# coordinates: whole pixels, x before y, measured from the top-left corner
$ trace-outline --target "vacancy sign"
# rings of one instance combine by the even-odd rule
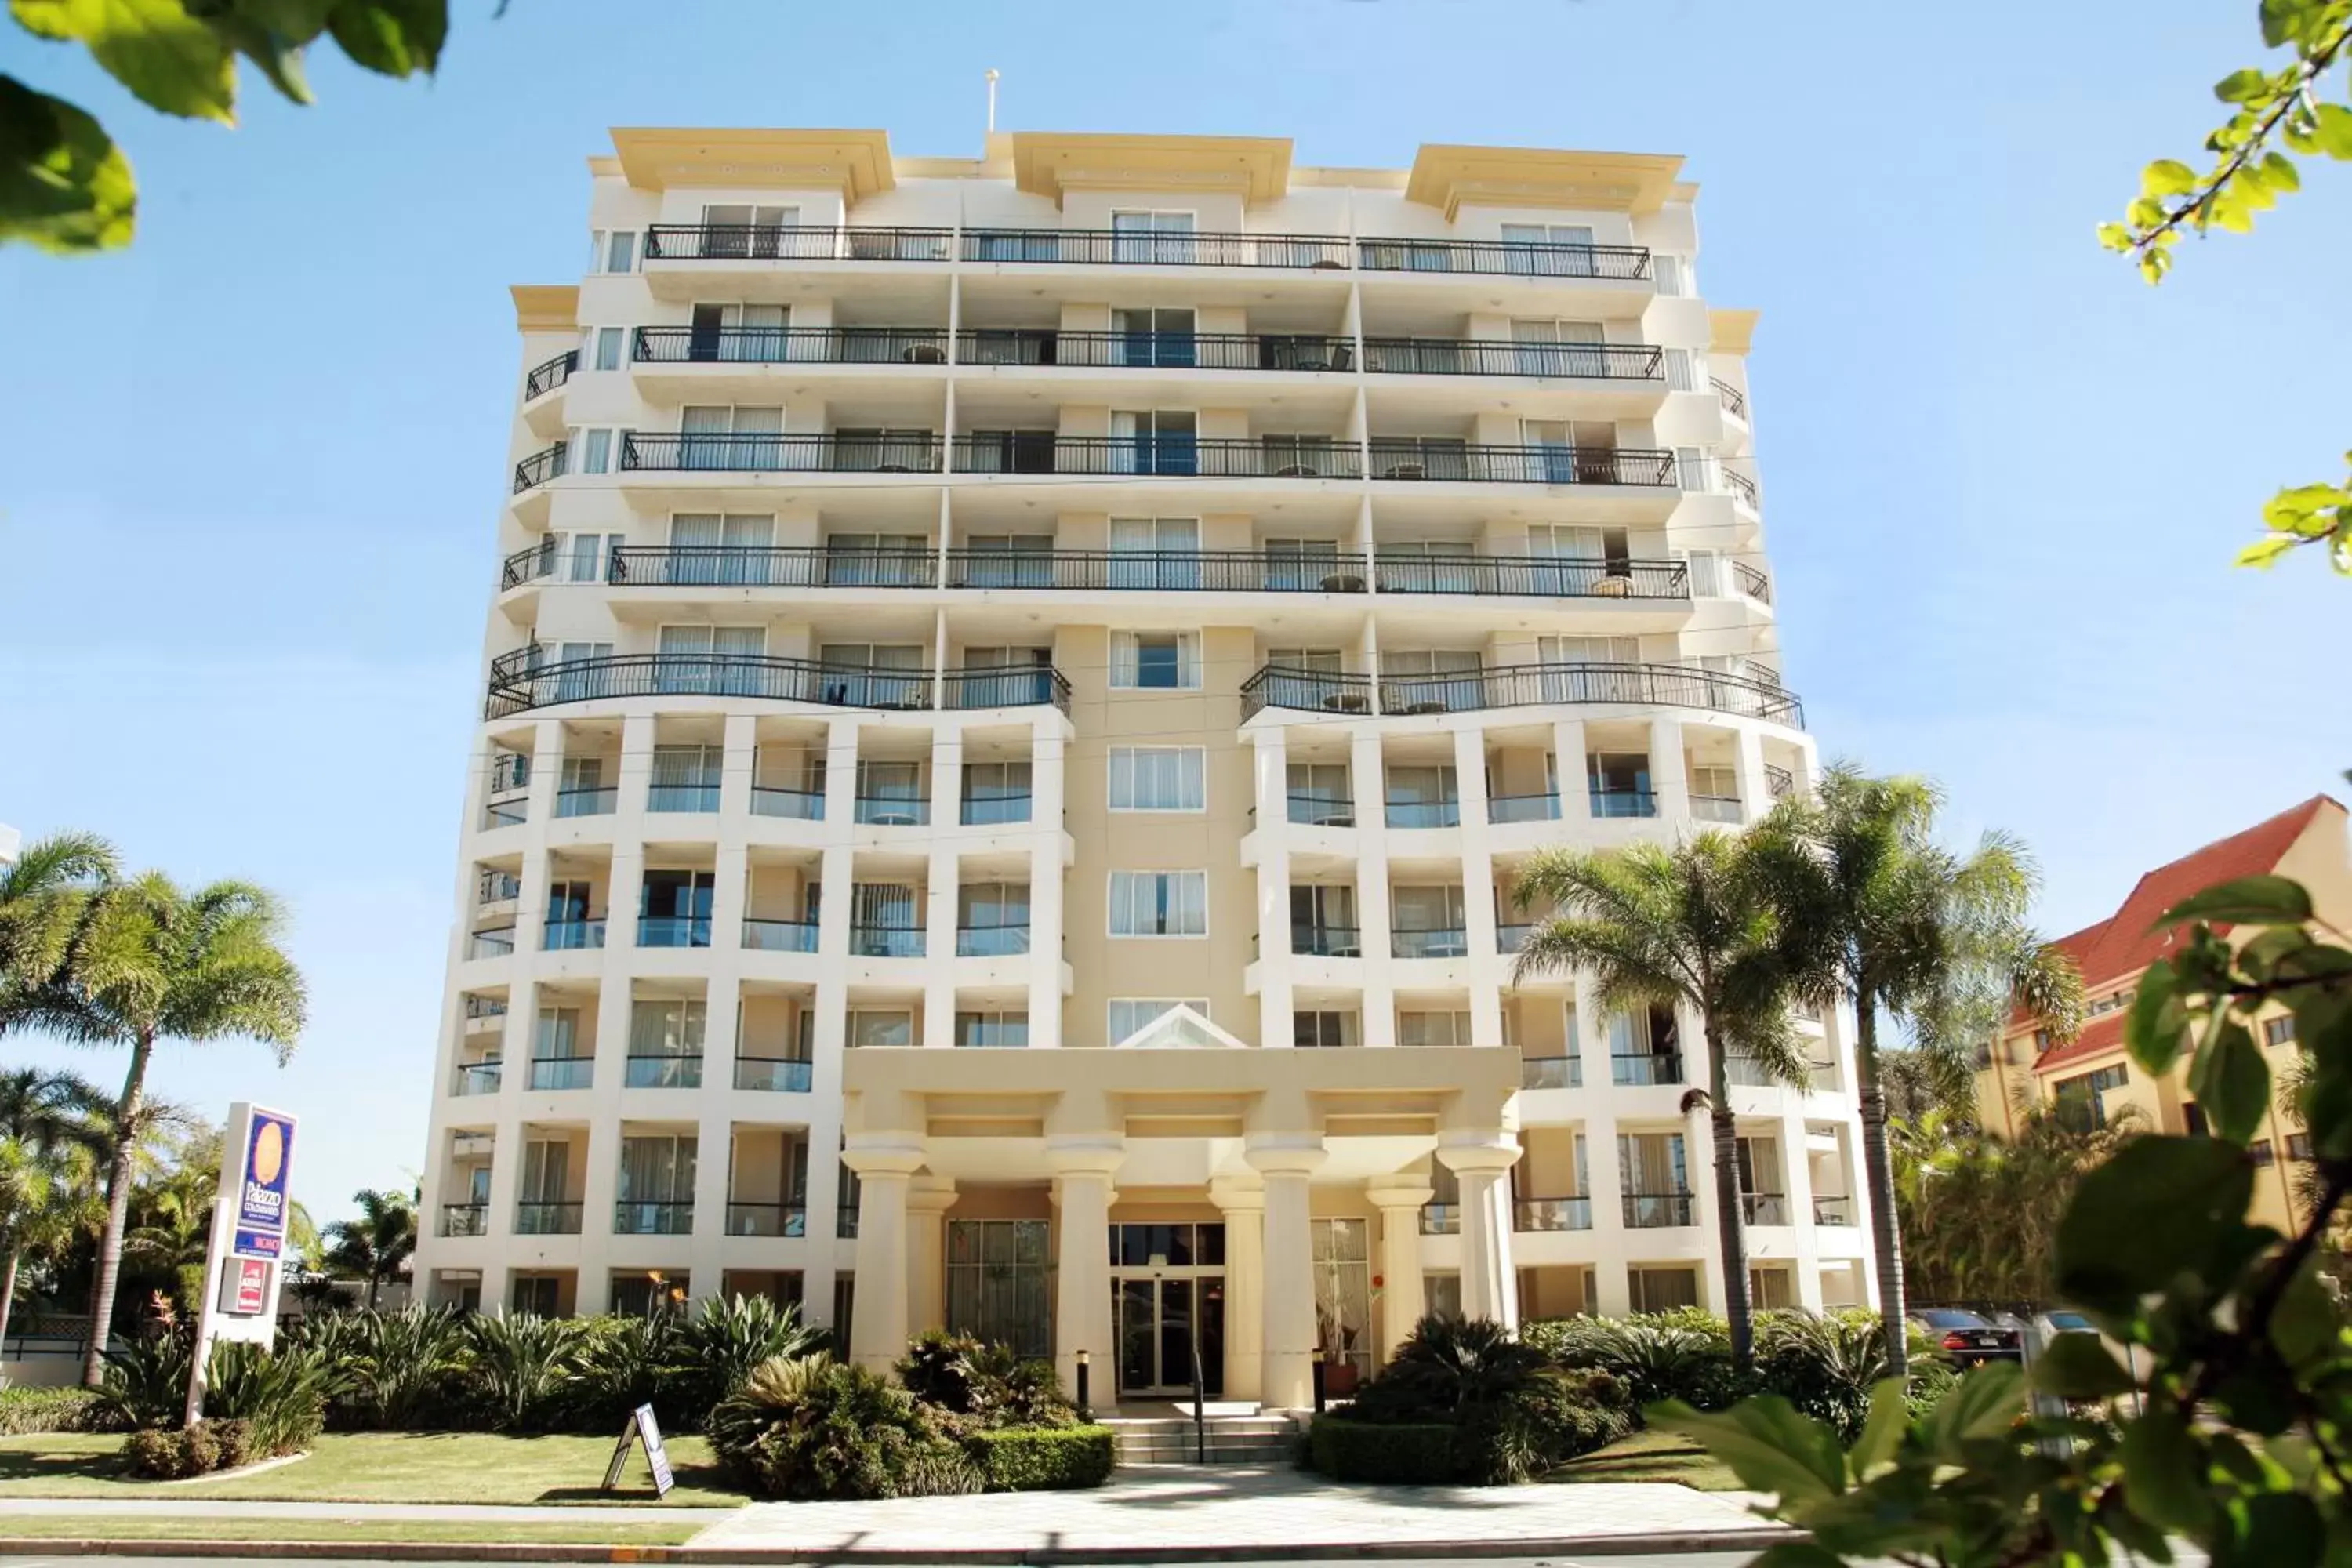
[[[207,1253],[205,1279],[187,1404],[187,1419],[192,1422],[201,1414],[205,1368],[212,1345],[225,1339],[273,1345],[289,1222],[291,1215],[290,1175],[296,1121],[290,1115],[238,1101],[230,1107],[219,1180],[220,1203],[215,1204]]]

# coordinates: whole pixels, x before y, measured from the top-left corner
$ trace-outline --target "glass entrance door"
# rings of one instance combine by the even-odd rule
[[[1223,1275],[1201,1275],[1182,1278],[1118,1278],[1116,1306],[1119,1396],[1186,1395],[1192,1391],[1195,1332],[1205,1395],[1214,1399],[1223,1394]]]

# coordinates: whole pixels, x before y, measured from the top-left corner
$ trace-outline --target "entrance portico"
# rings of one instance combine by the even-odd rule
[[[880,1369],[898,1359],[911,1334],[943,1325],[1051,1350],[1066,1388],[1074,1391],[1078,1353],[1086,1352],[1097,1407],[1188,1391],[1197,1352],[1204,1383],[1223,1398],[1290,1409],[1309,1406],[1318,1352],[1350,1378],[1374,1369],[1423,1314],[1420,1218],[1438,1163],[1461,1182],[1462,1301],[1465,1312],[1517,1321],[1506,1173],[1519,1150],[1510,1102],[1521,1078],[1516,1051],[1265,1049],[1235,1045],[1182,1007],[1121,1048],[1014,1051],[863,1048],[845,1053],[845,1163],[861,1176],[852,1358]]]

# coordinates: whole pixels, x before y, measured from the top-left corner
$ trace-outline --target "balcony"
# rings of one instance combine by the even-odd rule
[[[579,1202],[525,1200],[517,1204],[515,1230],[518,1235],[577,1235],[581,1233],[583,1205]]]
[[[1590,814],[1596,819],[1654,817],[1657,814],[1655,793],[1647,789],[1617,789],[1591,787],[1587,791]]]
[[[617,786],[560,789],[556,794],[553,815],[557,819],[610,815],[617,811]]]
[[[1653,1228],[1687,1226],[1696,1223],[1694,1195],[1688,1193],[1644,1194],[1628,1192],[1622,1196],[1623,1223],[1629,1228]]]
[[[690,1201],[646,1201],[621,1199],[614,1204],[613,1233],[616,1235],[690,1235],[693,1228],[694,1204]]]
[[[972,668],[948,670],[943,674],[942,707],[957,710],[1052,705],[1066,714],[1070,710],[1070,689],[1066,678],[1049,666],[1033,665]]]
[[[1763,571],[1743,563],[1730,562],[1735,582],[1742,593],[1759,603],[1769,605],[1772,602],[1770,580]]]
[[[938,584],[938,555],[920,544],[912,548],[852,548],[824,546],[745,547],[688,545],[618,547],[610,552],[606,581],[614,586],[897,587],[927,588]]]
[[[1297,954],[1339,958],[1358,958],[1361,956],[1360,929],[1355,926],[1294,924],[1291,929],[1291,951]]]
[[[737,1056],[734,1064],[734,1089],[750,1091],[806,1093],[811,1091],[813,1064],[805,1059]]]
[[[1843,1195],[1815,1196],[1812,1203],[1814,1224],[1819,1226],[1851,1227],[1856,1224],[1852,1197]]]
[[[604,918],[584,919],[550,920],[542,928],[542,950],[550,952],[594,950],[605,947],[606,921]]]
[[[927,797],[892,794],[855,796],[853,802],[853,822],[864,825],[909,826],[928,825],[929,818],[929,802]]]
[[[1719,378],[1710,378],[1710,385],[1719,401],[1726,415],[1743,423],[1747,422],[1748,404],[1746,395],[1741,390]]]
[[[948,334],[945,329],[926,327],[710,328],[680,326],[635,328],[632,337],[632,363],[662,365],[697,363],[752,364],[945,364],[948,357]]]
[[[825,795],[820,791],[754,785],[750,793],[751,815],[769,817],[813,821],[823,820]]]
[[[730,1202],[727,1205],[726,1234],[732,1237],[803,1237],[805,1234],[805,1205],[778,1203]]]
[[[1420,1215],[1420,1234],[1426,1236],[1458,1235],[1461,1231],[1461,1206],[1458,1203],[1432,1203],[1423,1205]]]
[[[1369,676],[1335,670],[1268,665],[1256,671],[1242,688],[1244,721],[1268,707],[1311,711],[1370,714],[1376,694],[1382,713],[1428,713],[1546,705],[1668,707],[1702,710],[1765,719],[1801,729],[1802,714],[1800,700],[1783,688],[1740,676],[1677,665],[1571,662],[1512,666],[1414,677],[1391,677],[1374,683]]]
[[[817,951],[820,929],[816,921],[799,921],[746,918],[742,924],[741,946],[750,951],[812,953]]]
[[[702,1058],[698,1055],[632,1055],[625,1058],[624,1086],[634,1089],[698,1089],[702,1083]]]
[[[484,1204],[455,1204],[441,1205],[438,1233],[442,1237],[480,1237],[488,1234],[488,1205]]]
[[[512,492],[520,494],[565,473],[567,447],[564,442],[556,443],[521,460],[514,470]]]
[[[1387,826],[1397,828],[1449,828],[1460,826],[1460,804],[1458,799],[1428,801],[1391,799],[1384,803],[1384,822]]]
[[[1465,552],[1460,554],[1384,558],[1376,560],[1376,583],[1381,594],[1687,601],[1691,595],[1686,564],[1677,561],[1492,556]]]
[[[1572,1057],[1525,1058],[1522,1061],[1522,1089],[1531,1090],[1582,1088],[1580,1058]]]
[[[1675,454],[1671,450],[1538,445],[1486,445],[1374,438],[1370,441],[1371,478],[1383,480],[1563,485],[1571,484],[1675,488],[1680,483]]]
[[[1514,795],[1489,795],[1487,803],[1487,821],[1493,825],[1559,820],[1560,816],[1559,796],[1552,791],[1535,794]]]
[[[514,949],[515,929],[511,926],[471,932],[467,941],[466,955],[468,960],[492,959],[512,955]]]
[[[926,952],[925,931],[919,927],[856,925],[852,927],[850,934],[850,952],[855,957],[921,958]]]
[[[1286,796],[1286,820],[1295,825],[1346,828],[1355,826],[1354,806],[1350,798],[1325,794],[1293,792]]]
[[[1409,271],[1539,279],[1645,279],[1651,277],[1651,256],[1647,247],[1516,242],[1495,242],[1374,237],[1358,241],[1359,265],[1367,271]]]
[[[1684,1082],[1683,1065],[1678,1052],[1642,1052],[1637,1054],[1612,1055],[1612,1082],[1625,1087],[1679,1086]]]
[[[941,442],[931,435],[849,436],[832,434],[697,434],[660,432],[627,432],[623,438],[619,465],[621,471],[938,473],[940,467]]]
[[[1162,331],[1081,331],[1047,329],[977,329],[957,334],[955,361],[960,366],[1045,367],[1292,372],[1348,371],[1353,365],[1353,340],[1331,334],[1276,334]]]
[[[1024,923],[958,927],[956,955],[970,957],[996,957],[1026,954],[1030,950],[1030,925]]]
[[[562,386],[578,369],[579,351],[572,350],[554,356],[528,373],[523,388],[523,401],[528,404]]]
[[[1345,269],[1349,263],[1349,241],[1337,236],[1195,232],[1015,228],[976,228],[963,231],[961,256],[967,262],[1080,265],[1193,266],[1302,269]]]
[[[720,785],[716,783],[704,784],[656,784],[648,786],[646,810],[653,813],[708,813],[719,811],[720,804]]]
[[[593,1084],[593,1057],[533,1058],[529,1066],[528,1087],[534,1090],[567,1090],[589,1089]]]
[[[1520,1198],[1514,1202],[1514,1230],[1520,1232],[1537,1232],[1585,1231],[1592,1228],[1591,1201],[1588,1196],[1549,1198]]]
[[[1780,1081],[1770,1074],[1762,1063],[1753,1057],[1727,1052],[1724,1064],[1727,1083],[1745,1087],[1780,1087]]]
[[[1569,342],[1537,342],[1398,337],[1368,337],[1364,340],[1365,367],[1369,373],[1426,375],[1503,376],[1654,382],[1664,384],[1664,349],[1651,345]]]
[[[688,260],[850,260],[940,262],[949,259],[954,232],[949,228],[864,226],[718,225],[653,225],[645,232],[646,262]]]
[[[495,1032],[502,1027],[509,1005],[503,999],[478,995],[468,995],[464,1002],[463,1017],[466,1030],[469,1033],[478,1031]]]
[[[932,680],[928,671],[877,668],[764,656],[665,653],[596,656],[565,660],[549,658],[543,647],[527,646],[492,661],[485,715],[492,720],[539,708],[584,701],[664,696],[729,697],[884,710],[924,709],[931,706]]]
[[[711,921],[709,916],[640,916],[637,924],[637,945],[642,948],[709,948],[711,944]]]
[[[1763,1226],[1785,1226],[1791,1223],[1790,1205],[1784,1194],[1743,1193],[1740,1199],[1743,1220],[1747,1225]]]
[[[958,435],[950,444],[950,463],[956,472],[973,475],[1353,479],[1362,476],[1360,447],[1326,438],[1245,438],[1184,437],[1064,437],[1049,432]]]
[[[1026,792],[966,795],[961,803],[960,821],[964,826],[997,826],[1028,823],[1032,817],[1032,795]]]
[[[1190,593],[1364,593],[1368,579],[1367,558],[1357,553],[1234,551],[1141,552],[952,550],[946,552],[947,588],[1099,592]]]
[[[528,797],[521,795],[502,800],[495,799],[487,802],[484,808],[482,826],[484,831],[520,825],[528,819]]]
[[[1445,928],[1403,928],[1391,930],[1391,953],[1397,959],[1449,959],[1465,957],[1467,953],[1466,929],[1459,927]]]
[[[1698,820],[1737,825],[1745,821],[1744,803],[1737,796],[1706,795],[1695,794],[1688,796],[1692,816]]]
[[[459,1064],[454,1069],[450,1093],[457,1098],[497,1093],[501,1087],[502,1063],[494,1060],[478,1063]]]
[[[1517,953],[1536,929],[1534,922],[1497,922],[1496,929],[1496,946],[1498,953],[1509,954]]]

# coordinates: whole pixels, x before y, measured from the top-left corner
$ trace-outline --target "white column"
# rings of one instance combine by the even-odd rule
[[[1049,707],[1034,718],[1031,755],[1029,1041],[1032,1048],[1055,1048],[1062,1045],[1065,908],[1064,819],[1068,720]]]
[[[1420,1229],[1422,1208],[1433,1196],[1431,1184],[1418,1176],[1399,1174],[1376,1178],[1367,1184],[1367,1194],[1381,1215],[1380,1260],[1381,1363],[1391,1361],[1423,1314],[1424,1301]]]
[[[730,714],[724,720],[720,791],[720,818],[723,823],[740,823],[749,816],[757,759],[757,716],[749,714]]]
[[[1356,895],[1364,979],[1361,1006],[1362,1044],[1368,1047],[1392,1047],[1395,1044],[1394,989],[1388,979],[1391,925],[1388,855],[1386,846],[1384,761],[1381,735],[1359,732],[1350,738],[1350,782],[1359,845]]]
[[[1735,731],[1737,780],[1744,819],[1752,822],[1769,811],[1774,804],[1764,768],[1760,733],[1751,726],[1743,724]]]
[[[1559,800],[1560,819],[1563,826],[1589,822],[1591,816],[1585,725],[1581,720],[1559,721],[1553,726],[1554,772]]]
[[[1224,1398],[1242,1403],[1260,1400],[1264,1385],[1265,1289],[1264,1286],[1265,1194],[1262,1183],[1255,1178],[1219,1177],[1211,1184],[1211,1196],[1221,1211],[1225,1226],[1224,1327]]]
[[[1253,736],[1258,947],[1257,963],[1261,1046],[1287,1047],[1293,1040],[1293,982],[1290,941],[1286,737],[1278,727],[1255,731]]]
[[[956,1184],[950,1179],[926,1174],[913,1178],[908,1190],[906,1272],[908,1284],[908,1331],[910,1335],[945,1327],[944,1215],[956,1199]]]
[[[913,1172],[922,1164],[922,1151],[898,1142],[863,1144],[854,1142],[842,1156],[860,1179],[854,1319],[851,1328],[851,1359],[886,1376],[905,1350],[908,1337],[909,1309],[907,1268],[909,1188]]]
[[[1058,1224],[1055,1339],[1056,1369],[1065,1392],[1075,1398],[1076,1353],[1086,1351],[1091,1363],[1089,1395],[1100,1409],[1116,1402],[1117,1365],[1108,1243],[1113,1177],[1124,1156],[1123,1140],[1116,1135],[1048,1137],[1047,1158],[1055,1172],[1055,1189]]]
[[[1466,727],[1454,732],[1454,761],[1458,783],[1463,884],[1473,1047],[1495,1048],[1503,1045],[1502,992],[1508,962],[1497,950],[1495,879],[1490,847],[1484,732]]]
[[[949,826],[960,820],[962,734],[943,722],[933,738],[931,763],[931,847],[927,871],[928,895],[925,921],[925,1010],[921,1045],[942,1049],[952,1046],[955,1006],[954,963],[957,947],[958,910],[961,873],[958,854]]]
[[[1653,795],[1658,817],[1675,826],[1677,832],[1685,831],[1690,813],[1683,728],[1680,720],[1661,716],[1653,717],[1650,727],[1650,766]]]
[[[1318,1133],[1254,1134],[1245,1149],[1245,1158],[1263,1178],[1265,1201],[1264,1229],[1264,1369],[1261,1401],[1271,1409],[1304,1409],[1313,1405],[1312,1366],[1318,1344],[1311,1253],[1310,1177],[1327,1157]]]
[[[1461,1193],[1461,1300],[1465,1318],[1493,1320],[1514,1331],[1517,1322],[1517,1284],[1511,1252],[1511,1221],[1507,1174],[1521,1152],[1516,1139],[1508,1131],[1442,1131],[1435,1156],[1457,1175]]]

